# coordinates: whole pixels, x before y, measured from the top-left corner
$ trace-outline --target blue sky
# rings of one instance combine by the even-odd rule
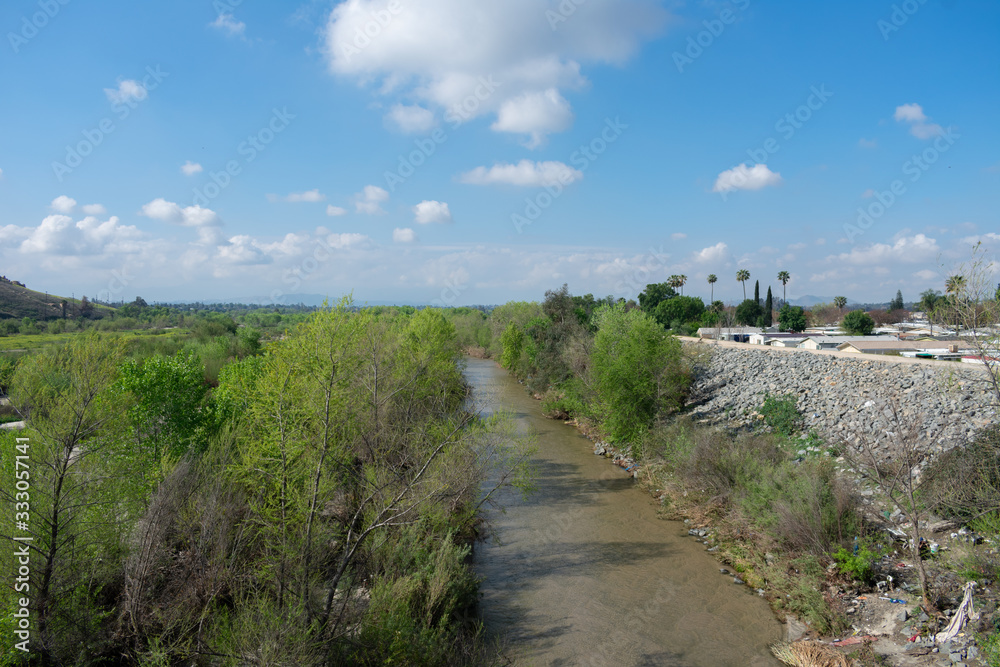
[[[944,277],[979,239],[993,252],[1000,248],[1000,4],[983,0],[812,3],[797,0],[670,3],[650,0],[349,0],[345,2],[268,3],[228,0],[155,3],[13,0],[0,6],[0,87],[0,273],[53,293],[131,300],[206,300],[253,297],[287,303],[302,294],[354,295],[357,300],[457,305],[541,298],[545,290],[568,282],[571,292],[634,297],[643,286],[679,272],[689,277],[686,293],[708,297],[707,274],[718,274],[715,296],[731,302],[742,297],[735,273],[741,267],[780,293],[776,272],[789,270],[788,296],[843,294],[860,301],[889,300],[899,288],[908,300],[928,288],[942,289]]]

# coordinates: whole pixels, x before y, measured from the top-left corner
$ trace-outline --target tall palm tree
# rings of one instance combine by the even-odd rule
[[[714,303],[714,284],[717,282],[718,278],[716,274],[709,274],[706,281],[710,284],[711,288],[711,292],[710,303]]]
[[[945,285],[946,289],[946,293],[952,296],[951,302],[952,307],[956,309],[956,316],[958,306],[959,294],[963,291],[965,284],[965,278],[961,275],[954,275],[947,278]],[[956,317],[956,328],[960,330],[960,323]]]
[[[787,301],[787,298],[785,286],[790,279],[790,274],[786,271],[783,270],[778,273],[777,277],[783,286],[783,302]]]
[[[676,273],[668,277],[667,282],[668,286],[673,289],[677,289],[680,286],[679,277]]]
[[[686,275],[680,274],[682,275],[677,276],[679,286],[681,290],[681,294],[683,297],[683,287],[686,283],[688,279]]]
[[[845,307],[847,302],[847,298],[843,296],[838,296],[833,299],[834,306],[841,310]]]
[[[737,271],[736,278],[743,286],[744,300],[746,300],[746,288],[745,283],[750,277],[750,272],[745,269],[741,269]]]

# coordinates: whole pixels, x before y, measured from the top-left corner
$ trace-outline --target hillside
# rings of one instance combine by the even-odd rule
[[[0,319],[20,319],[27,317],[40,321],[55,319],[62,317],[62,309],[60,304],[65,300],[67,317],[77,317],[81,315],[79,301],[32,290],[14,283],[9,279],[0,279]],[[94,315],[100,317],[99,313],[106,308],[94,305]]]

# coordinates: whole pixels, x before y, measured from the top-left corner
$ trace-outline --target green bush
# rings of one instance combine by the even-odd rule
[[[799,430],[802,416],[797,407],[797,398],[792,394],[787,394],[783,396],[774,396],[767,393],[763,405],[757,410],[764,418],[764,422],[776,433],[786,436],[791,436]]]
[[[870,585],[875,577],[875,565],[881,557],[884,549],[882,545],[871,539],[856,542],[854,547],[850,549],[842,547],[832,555],[841,573],[849,576],[853,579]]]

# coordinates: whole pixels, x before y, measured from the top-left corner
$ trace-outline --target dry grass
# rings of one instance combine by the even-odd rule
[[[844,654],[826,645],[814,642],[796,642],[794,643],[779,643],[772,646],[771,651],[781,662],[792,667],[851,667],[851,663]]]

